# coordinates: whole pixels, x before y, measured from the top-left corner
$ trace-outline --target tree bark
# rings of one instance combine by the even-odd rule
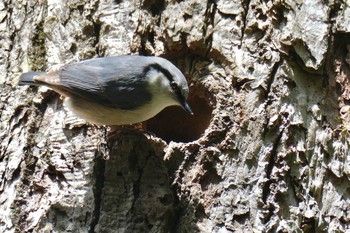
[[[350,96],[350,10],[348,2],[312,0],[294,1],[193,0],[179,1],[149,0],[139,1],[105,0],[74,1],[28,0],[19,1],[3,0],[0,4],[0,110],[0,232],[346,232],[350,231],[350,158],[349,154]],[[49,70],[57,65],[90,58],[124,54],[158,55],[169,59],[184,73],[190,84],[189,102],[195,115],[189,116],[179,108],[171,107],[141,125],[146,132],[113,131],[111,127],[98,127],[88,124],[65,108],[59,95],[44,87],[17,87],[18,77],[23,72],[31,70]]]

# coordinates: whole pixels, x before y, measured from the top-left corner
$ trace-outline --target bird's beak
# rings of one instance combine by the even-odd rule
[[[184,110],[188,113],[192,115],[194,115],[189,105],[186,100],[182,100],[184,101],[181,101],[181,105]]]

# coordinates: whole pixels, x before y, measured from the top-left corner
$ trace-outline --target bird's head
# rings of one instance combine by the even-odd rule
[[[150,57],[149,63],[145,68],[145,74],[150,90],[153,95],[157,95],[160,99],[159,102],[166,106],[177,105],[181,106],[187,113],[193,114],[192,110],[187,102],[187,99],[189,91],[188,85],[186,79],[180,70],[176,67],[169,61],[159,57]]]

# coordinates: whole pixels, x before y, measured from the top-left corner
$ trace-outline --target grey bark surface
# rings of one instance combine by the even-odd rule
[[[2,0],[0,4],[0,223],[0,232],[350,232],[350,157],[349,152],[350,106],[350,3],[345,1],[324,1],[318,0],[286,1],[198,0],[172,1],[166,0],[122,1]],[[125,54],[157,55],[168,58],[182,70],[190,84],[189,102],[195,113],[193,117],[188,116],[179,108],[169,108],[141,126],[152,133],[113,132],[110,127],[97,127],[77,118],[65,108],[59,95],[44,87],[17,87],[19,74],[31,70],[49,70],[58,65],[94,57]]]

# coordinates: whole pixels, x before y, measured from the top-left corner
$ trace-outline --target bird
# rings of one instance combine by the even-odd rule
[[[154,116],[165,108],[174,105],[181,106],[187,113],[194,115],[187,101],[189,91],[188,84],[185,77],[181,71],[167,59],[155,56],[126,55],[116,56],[94,58],[64,65],[59,69],[46,72],[31,71],[20,75],[18,85],[44,85],[63,96],[65,106],[78,116],[88,122],[98,125],[128,125],[142,122]]]

